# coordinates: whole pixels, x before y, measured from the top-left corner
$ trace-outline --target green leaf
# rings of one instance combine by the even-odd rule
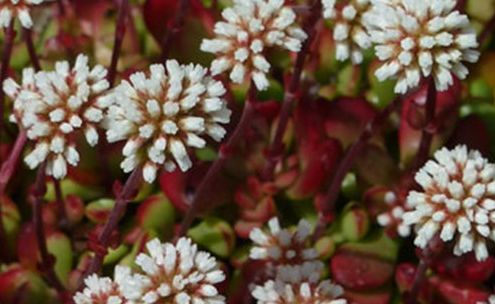
[[[223,258],[229,257],[232,253],[235,246],[235,236],[234,231],[229,223],[217,218],[210,217],[205,219],[199,224],[188,231],[188,236],[196,243],[205,248],[212,253]]]

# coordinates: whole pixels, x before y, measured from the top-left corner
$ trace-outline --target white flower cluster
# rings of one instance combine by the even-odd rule
[[[126,288],[129,287],[128,283],[131,276],[131,269],[124,266],[116,266],[114,274],[114,281],[110,278],[106,277],[99,278],[95,273],[87,277],[84,282],[85,286],[84,290],[75,294],[74,297],[74,302],[77,304],[116,304],[131,303],[125,299],[124,295],[126,292]]]
[[[253,297],[261,304],[266,303],[319,303],[342,304],[347,302],[334,299],[342,294],[342,289],[327,281],[319,282],[324,268],[323,263],[319,260],[317,251],[311,247],[310,241],[311,225],[302,219],[295,230],[282,229],[277,218],[272,218],[268,223],[270,233],[265,232],[259,228],[254,228],[250,234],[250,239],[255,243],[250,252],[250,259],[263,260],[267,262],[265,274],[275,279],[266,281],[263,286],[257,286],[252,292]]]
[[[266,281],[263,285],[259,285],[254,288],[252,292],[253,297],[256,299],[258,304],[287,304],[291,303],[314,304],[347,304],[347,300],[340,298],[343,294],[343,288],[338,285],[332,284],[330,280],[326,280],[320,281],[318,273],[321,269],[314,269],[314,263],[307,263],[299,266],[285,266],[280,268],[275,279]]]
[[[362,17],[370,7],[370,0],[353,0],[349,1],[329,0],[322,0],[324,10],[323,12],[324,18],[332,20],[333,24],[333,35],[336,45],[336,59],[340,61],[345,61],[349,59],[355,64],[360,64],[363,60],[363,51],[370,48],[372,45],[371,39],[362,21]]]
[[[177,164],[182,171],[187,171],[192,165],[187,148],[204,148],[207,142],[202,137],[206,135],[219,142],[227,132],[221,125],[229,123],[231,114],[223,97],[226,91],[221,82],[207,76],[207,69],[197,65],[180,65],[176,60],[167,60],[166,67],[160,64],[151,66],[148,75],[142,72],[138,72],[130,76],[130,82],[124,80],[116,89],[106,97],[110,102],[107,136],[108,142],[127,141],[123,150],[124,160],[120,165],[125,172],[130,172],[139,166],[143,164],[143,178],[150,183],[154,181],[159,167],[164,167],[169,171],[175,170]]]
[[[411,233],[411,226],[403,224],[403,214],[409,209],[405,209],[402,202],[393,191],[389,191],[385,194],[384,199],[385,203],[389,209],[382,213],[377,216],[377,223],[383,227],[388,227],[392,228],[402,237],[408,237]]]
[[[74,297],[75,304],[123,303],[136,304],[169,303],[183,304],[190,303],[221,304],[225,303],[225,298],[218,294],[215,284],[225,281],[225,274],[218,267],[216,260],[209,253],[198,250],[196,245],[192,244],[191,240],[186,238],[180,238],[175,245],[168,243],[163,244],[157,239],[149,241],[146,246],[148,254],[140,253],[134,262],[141,268],[142,273],[132,273],[128,267],[116,266],[114,282],[108,278],[99,278],[95,275],[89,277],[85,280],[86,288],[82,293],[77,293]]]
[[[30,14],[31,6],[40,4],[52,0],[0,0],[0,27],[7,28],[15,18],[18,18],[22,26],[29,29],[33,26],[33,22]]]
[[[277,266],[282,265],[298,265],[308,261],[313,261],[318,258],[318,254],[314,248],[309,246],[311,229],[310,224],[303,219],[299,223],[296,230],[292,231],[288,229],[282,229],[277,218],[272,218],[268,223],[270,232],[268,234],[259,228],[254,228],[250,233],[250,239],[254,242],[255,246],[250,250],[250,259],[266,260]]]
[[[214,32],[218,36],[214,39],[204,39],[200,50],[218,55],[211,65],[211,71],[214,76],[231,69],[230,78],[234,83],[241,83],[248,79],[252,79],[259,90],[264,90],[268,88],[269,82],[266,75],[269,71],[271,66],[264,55],[267,48],[278,46],[293,52],[300,52],[303,41],[307,39],[306,33],[298,26],[296,20],[297,16],[291,8],[286,5],[284,0],[234,0],[233,7],[227,8],[221,13],[225,21],[215,23]]]
[[[28,68],[23,71],[23,77],[21,86],[12,79],[7,79],[3,84],[3,91],[15,102],[11,120],[27,131],[27,137],[36,144],[33,151],[24,158],[26,163],[32,170],[47,160],[46,173],[60,180],[67,175],[67,164],[74,166],[78,164],[80,157],[76,147],[76,138],[79,131],[83,132],[88,143],[92,146],[96,145],[99,139],[97,129],[104,118],[106,109],[108,105],[104,99],[99,97],[110,87],[106,79],[107,70],[98,64],[91,70],[88,65],[88,58],[84,55],[79,55],[72,70],[68,62],[64,61],[55,63],[55,70],[49,72],[43,71],[35,73],[33,69]]]
[[[452,72],[460,79],[465,79],[469,72],[462,62],[475,62],[479,59],[478,44],[475,31],[470,25],[468,17],[454,10],[457,3],[456,0],[372,0],[372,7],[363,16],[363,23],[367,28],[372,40],[376,45],[375,50],[378,58],[385,62],[376,72],[377,78],[381,81],[391,78],[398,79],[395,89],[396,93],[405,93],[410,89],[418,86],[422,77],[433,76],[438,91],[445,91],[453,82]]]
[[[423,192],[411,191],[408,196],[407,203],[412,210],[403,215],[404,224],[415,226],[416,232],[415,244],[424,249],[430,241],[437,233],[444,242],[455,241],[454,254],[459,255],[474,251],[478,261],[484,260],[489,256],[486,244],[487,239],[495,240],[495,164],[491,164],[476,151],[470,151],[464,146],[459,146],[452,150],[444,148],[434,153],[435,160],[428,161],[423,168],[419,170],[415,177],[416,182],[422,187]]]

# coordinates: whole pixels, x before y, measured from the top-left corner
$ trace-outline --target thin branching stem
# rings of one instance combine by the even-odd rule
[[[247,129],[251,126],[252,120],[256,112],[255,107],[256,89],[255,85],[251,83],[247,99],[245,103],[242,115],[239,122],[232,134],[226,142],[220,149],[218,157],[210,167],[206,175],[201,182],[196,191],[195,195],[187,212],[182,222],[179,233],[179,237],[185,235],[202,206],[201,203],[205,201],[204,199],[210,190],[213,183],[221,172],[225,164],[229,159],[232,154],[233,149],[239,144],[245,134]]]
[[[124,215],[127,207],[128,202],[132,200],[135,196],[142,184],[142,167],[137,167],[128,178],[125,184],[117,196],[114,207],[111,212],[100,235],[99,235],[96,246],[102,249],[95,252],[95,254],[91,261],[87,271],[85,277],[94,273],[98,273],[101,268],[103,260],[106,254],[106,251],[110,244],[112,234],[117,227],[120,220]]]
[[[117,67],[120,56],[125,35],[127,26],[126,25],[130,7],[128,0],[120,0],[118,10],[117,24],[115,32],[114,42],[114,46],[112,54],[111,62],[108,74],[107,79],[110,84],[110,87],[114,85],[117,74]]]
[[[35,71],[39,71],[41,70],[41,66],[39,58],[37,54],[35,46],[33,40],[33,33],[31,29],[23,29],[23,34],[26,45],[30,58],[32,64]]]
[[[425,120],[419,147],[413,166],[413,171],[417,171],[427,160],[429,156],[434,134],[434,124],[436,107],[437,101],[436,102],[437,93],[435,83],[432,77],[430,77],[428,83],[428,89],[426,102],[425,107]]]
[[[175,13],[175,17],[172,23],[169,27],[164,36],[161,44],[162,52],[162,58],[161,56],[162,62],[167,60],[169,56],[174,38],[178,36],[178,35],[182,30],[184,26],[185,20],[186,15],[190,5],[190,0],[179,0],[178,7]]]
[[[48,252],[42,214],[42,205],[44,200],[44,196],[46,192],[46,161],[38,169],[38,171],[34,187],[33,223],[35,231],[38,248],[41,259],[39,266],[40,270],[44,274],[46,279],[59,293],[65,293],[65,288],[60,281],[57,276],[54,269],[55,260],[53,256]]]
[[[27,140],[26,131],[21,131],[18,136],[10,153],[8,158],[2,163],[0,170],[0,244],[5,244],[6,240],[5,232],[3,224],[3,216],[2,209],[3,199],[5,195],[5,191],[8,184],[14,173],[23,150]],[[0,256],[2,259],[6,259],[5,253],[6,255],[6,250],[0,250]]]
[[[389,117],[401,104],[403,97],[398,97],[377,114],[366,126],[358,138],[348,150],[339,165],[333,178],[330,186],[322,202],[322,210],[320,210],[319,218],[313,238],[315,241],[323,234],[328,221],[326,220],[333,214],[342,183],[346,175],[354,165],[356,160],[360,155],[371,139],[377,135],[387,123]]]
[[[0,88],[3,86],[3,81],[7,78],[14,42],[16,36],[16,32],[14,28],[14,20],[12,20],[9,26],[5,30],[4,44],[3,52],[0,69]],[[4,131],[5,101],[5,93],[2,88],[0,90],[0,137]]]
[[[268,149],[268,155],[266,164],[262,171],[263,179],[268,180],[272,180],[276,165],[283,151],[283,138],[286,131],[300,86],[304,65],[311,52],[311,48],[317,33],[316,27],[321,18],[321,0],[316,0],[311,7],[311,11],[304,24],[304,29],[308,36],[307,40],[304,43],[301,50],[298,54],[296,60],[295,67],[285,92],[282,107],[280,112],[280,116],[273,141]]]

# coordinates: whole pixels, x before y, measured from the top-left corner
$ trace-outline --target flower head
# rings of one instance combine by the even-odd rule
[[[0,26],[6,29],[10,25],[13,19],[18,18],[21,24],[24,28],[31,28],[33,24],[32,19],[30,15],[30,10],[33,5],[38,5],[44,2],[51,1],[49,0],[0,0]]]
[[[363,51],[371,47],[371,39],[366,30],[362,22],[362,16],[370,7],[370,0],[351,0],[344,3],[333,0],[322,0],[324,11],[323,13],[325,18],[330,19],[334,22],[333,32],[333,36],[336,43],[336,58],[340,61],[344,61],[350,58],[354,64],[360,64],[363,60]]]
[[[119,304],[128,303],[125,298],[124,294],[131,275],[131,271],[130,268],[122,266],[117,266],[115,270],[115,275],[114,280],[107,277],[99,277],[95,274],[89,276],[84,280],[85,286],[84,290],[81,292],[77,292],[74,296],[74,302],[77,304]]]
[[[217,54],[218,58],[212,62],[211,69],[213,75],[217,75],[231,69],[230,78],[234,83],[241,83],[247,79],[252,79],[259,90],[265,90],[269,85],[266,75],[269,71],[271,66],[264,56],[265,49],[278,46],[293,52],[299,52],[303,42],[307,37],[306,33],[296,24],[296,15],[290,7],[286,6],[284,0],[234,0],[234,6],[226,9],[221,13],[225,21],[215,23],[214,33],[218,36],[214,39],[204,39],[201,45],[201,51]]]
[[[231,111],[226,107],[226,101],[222,98],[226,91],[222,83],[206,75],[208,70],[198,65],[180,65],[174,60],[168,60],[165,65],[151,65],[148,76],[141,71],[130,76],[130,82],[124,80],[108,97],[113,100],[109,112],[109,118],[107,136],[109,143],[123,140],[127,141],[123,151],[125,158],[121,166],[126,173],[143,164],[143,175],[145,180],[150,183],[155,180],[158,169],[163,166],[169,171],[174,170],[177,164],[182,171],[187,171],[192,165],[187,148],[204,148],[207,142],[202,137],[208,135],[216,141],[220,141],[227,132],[221,125],[230,122]]]
[[[377,221],[380,226],[386,227],[389,231],[393,229],[395,231],[394,235],[398,234],[402,237],[408,237],[411,232],[411,226],[403,224],[403,216],[406,211],[409,211],[408,207],[404,205],[404,200],[401,200],[394,191],[387,191],[384,196],[384,200],[387,206],[386,210],[377,216]]]
[[[216,260],[209,253],[198,250],[196,245],[192,244],[191,240],[186,238],[180,238],[176,245],[168,243],[162,244],[156,239],[148,242],[146,246],[148,254],[142,253],[137,256],[136,263],[142,270],[144,274],[135,274],[131,280],[131,286],[139,286],[140,292],[136,292],[133,296],[127,296],[131,300],[140,300],[144,303],[207,303],[216,304],[225,303],[224,297],[220,295],[214,285],[223,281],[225,277],[223,271],[219,269]]]
[[[277,218],[272,218],[268,224],[271,233],[266,233],[258,228],[254,228],[250,234],[250,238],[255,244],[250,253],[252,259],[266,260],[278,265],[298,265],[308,261],[315,260],[318,256],[317,251],[309,246],[309,239],[311,231],[311,226],[305,220],[301,220],[298,225],[296,230],[292,231],[288,229],[281,229],[279,222]]]
[[[76,148],[76,138],[79,131],[83,131],[87,142],[92,146],[96,145],[98,141],[97,127],[103,121],[105,109],[108,105],[104,99],[100,98],[102,93],[109,88],[109,84],[105,78],[107,70],[99,65],[90,70],[88,63],[88,58],[84,55],[79,55],[73,68],[71,69],[68,62],[63,61],[55,63],[55,70],[48,72],[43,71],[36,73],[31,69],[24,69],[22,85],[17,84],[13,79],[7,79],[2,86],[6,94],[14,100],[14,108],[11,120],[27,131],[27,137],[34,142],[35,146],[31,153],[26,156],[25,162],[32,170],[47,160],[46,173],[60,180],[67,175],[67,164],[74,166],[78,164],[80,156]]]
[[[477,260],[485,260],[488,256],[486,242],[488,238],[495,239],[495,165],[491,164],[476,151],[468,151],[465,146],[459,146],[452,150],[444,148],[435,153],[435,160],[428,161],[423,168],[419,170],[415,177],[416,182],[423,188],[422,192],[411,191],[407,198],[407,203],[412,210],[403,214],[404,224],[416,226],[416,233],[415,244],[424,249],[430,241],[437,233],[444,242],[455,241],[454,252],[457,256],[474,250]]]
[[[275,280],[267,280],[263,286],[257,286],[253,289],[252,294],[259,304],[287,304],[291,303],[306,304],[345,304],[348,302],[344,299],[339,299],[343,293],[342,287],[338,285],[332,284],[330,280],[320,281],[319,276],[315,276],[315,270],[311,267],[312,263],[308,265],[283,267],[279,269]]]
[[[466,78],[469,72],[462,62],[477,62],[480,53],[474,49],[478,47],[475,30],[471,28],[468,17],[454,10],[458,1],[452,0],[372,0],[373,6],[363,17],[363,22],[367,27],[372,40],[376,45],[375,51],[378,58],[385,63],[376,71],[376,75],[380,81],[394,77],[398,80],[395,89],[396,93],[405,93],[410,89],[418,86],[422,77],[432,76],[435,82],[437,90],[443,91],[453,84],[452,72],[460,79]]]

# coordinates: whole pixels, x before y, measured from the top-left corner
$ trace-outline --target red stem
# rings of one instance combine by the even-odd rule
[[[321,0],[315,0],[311,8],[311,11],[309,15],[305,20],[304,29],[308,36],[297,56],[294,71],[285,92],[282,107],[280,113],[280,118],[276,130],[274,139],[267,151],[268,151],[267,161],[265,167],[263,168],[262,175],[264,180],[272,180],[276,165],[280,158],[280,156],[283,152],[283,138],[287,128],[293,108],[297,92],[299,91],[304,64],[311,51],[311,46],[316,36],[316,25],[320,19],[321,13]]]
[[[46,176],[45,169],[46,171],[46,162],[39,167],[34,188],[34,199],[35,197],[33,212],[33,221],[37,242],[39,252],[41,256],[41,261],[39,265],[40,270],[45,276],[48,282],[61,294],[65,292],[65,288],[59,280],[54,270],[55,259],[48,251],[46,243],[46,238],[42,216],[42,210],[43,198],[46,192],[46,184],[45,180]]]
[[[120,220],[125,213],[128,202],[134,198],[142,183],[142,168],[140,167],[134,170],[128,178],[124,186],[121,190],[116,199],[115,205],[111,212],[97,241],[97,246],[104,249],[104,250],[96,251],[94,257],[91,261],[88,269],[85,275],[85,277],[97,272],[101,269],[102,263],[106,253],[106,249],[109,247],[112,233],[117,227]]]
[[[196,191],[196,193],[186,214],[182,222],[178,236],[182,236],[186,234],[201,207],[201,203],[206,194],[211,190],[211,186],[213,182],[220,173],[225,164],[231,155],[232,150],[237,146],[243,137],[246,131],[249,127],[255,114],[255,102],[256,88],[254,84],[251,84],[248,94],[240,120],[232,134],[222,147],[220,149],[218,157],[209,169],[206,175],[201,182]]]
[[[14,19],[5,31],[5,37],[3,54],[0,69],[0,136],[4,128],[5,98],[5,93],[1,88],[5,79],[7,78],[10,61],[12,53],[13,46],[16,34],[14,27]]]
[[[485,25],[482,32],[480,34],[478,39],[480,47],[481,47],[492,34],[494,29],[495,29],[495,14]]]
[[[444,244],[437,233],[430,241],[427,247],[422,251],[420,261],[415,273],[413,284],[410,292],[406,295],[405,304],[415,304],[419,303],[419,294],[422,286],[427,277],[425,276],[429,266],[435,258],[439,256],[444,248]]]
[[[111,86],[113,86],[116,78],[118,61],[121,53],[122,46],[126,31],[126,24],[127,18],[129,14],[129,0],[120,0],[118,11],[118,16],[116,29],[115,34],[114,45],[111,62],[109,69],[108,76],[107,74],[107,79]]]
[[[16,168],[24,147],[27,141],[27,136],[25,131],[21,131],[18,136],[10,153],[7,159],[2,165],[0,169],[0,197],[5,194],[5,190]]]
[[[65,201],[64,199],[60,181],[57,179],[53,179],[53,183],[55,192],[57,208],[58,209],[58,213],[61,218],[59,222],[61,227],[66,227],[69,223],[66,210],[65,207]]]
[[[425,108],[425,122],[419,147],[413,167],[413,171],[417,171],[426,162],[429,157],[431,147],[435,130],[434,129],[434,123],[436,107],[437,100],[436,102],[437,93],[435,83],[432,76],[428,81],[428,87],[427,98]]]
[[[457,3],[457,4],[455,9],[462,13],[464,13],[466,8],[467,0],[458,0]]]
[[[7,159],[2,165],[0,169],[0,200],[3,200],[5,194],[5,190],[14,172],[27,140],[26,131],[21,131],[18,136],[12,150],[9,155]],[[3,222],[2,202],[0,201],[0,244],[5,244],[6,240]],[[0,256],[4,260],[6,256],[6,252],[0,249]]]
[[[171,45],[174,38],[181,32],[184,25],[186,15],[190,5],[189,0],[180,0],[179,5],[177,10],[172,24],[166,32],[161,44],[162,50],[162,59],[163,63],[167,59],[170,53],[171,49]]]
[[[313,237],[316,241],[322,234],[327,224],[327,219],[333,212],[335,208],[335,204],[344,178],[352,167],[364,148],[368,143],[384,126],[387,122],[390,115],[398,108],[402,101],[402,96],[398,97],[374,117],[366,126],[356,141],[348,150],[340,164],[333,178],[330,186],[323,200],[322,209],[320,211],[318,223]]]
[[[30,58],[33,66],[36,71],[40,71],[41,67],[39,59],[36,52],[32,37],[32,30],[30,29],[24,29],[24,37]]]

